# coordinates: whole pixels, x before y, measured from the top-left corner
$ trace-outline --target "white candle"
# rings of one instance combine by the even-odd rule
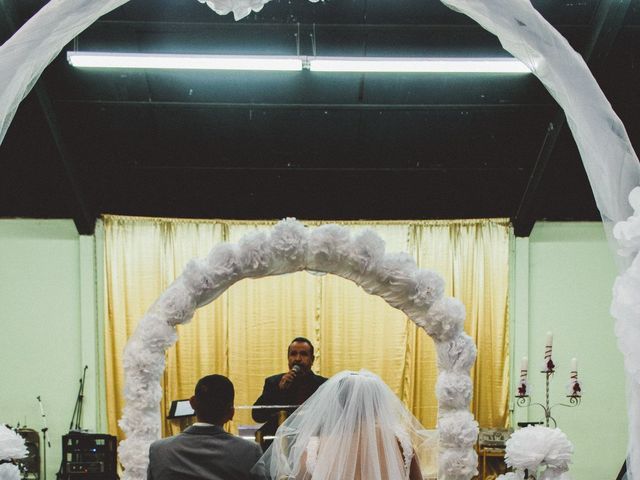
[[[552,347],[553,341],[553,335],[551,331],[548,331],[546,335],[546,346],[548,347]]]
[[[524,371],[525,373],[528,369],[528,357],[524,356],[526,357],[522,357],[521,364],[521,372]]]
[[[571,359],[571,371],[573,372],[577,372],[577,357],[576,359],[575,357]]]

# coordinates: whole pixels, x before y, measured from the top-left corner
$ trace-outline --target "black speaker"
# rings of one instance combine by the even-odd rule
[[[40,479],[40,435],[38,431],[26,428],[17,429],[17,433],[24,438],[26,447],[28,451],[27,457],[19,460],[23,474],[22,479]]]
[[[62,437],[63,457],[61,468],[58,478],[65,480],[77,479],[96,480],[117,480],[117,441],[115,436],[100,434],[93,434],[81,432],[71,432]]]

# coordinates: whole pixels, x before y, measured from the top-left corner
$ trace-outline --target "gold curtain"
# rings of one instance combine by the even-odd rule
[[[379,298],[368,295],[351,282],[335,276],[301,273],[240,281],[209,305],[198,310],[192,322],[179,327],[179,340],[167,353],[167,366],[163,380],[164,395],[160,411],[167,412],[171,400],[189,397],[198,378],[209,373],[220,373],[230,377],[236,388],[236,405],[251,405],[260,393],[265,377],[286,370],[286,346],[296,336],[309,337],[316,347],[315,371],[327,377],[341,370],[366,368],[379,374],[427,428],[435,428],[437,409],[434,391],[437,372],[433,341],[401,313]],[[478,361],[472,373],[475,391],[472,409],[482,426],[505,427],[508,420],[508,332],[507,309],[509,227],[506,221],[486,220],[391,222],[338,222],[355,231],[370,227],[385,240],[387,252],[404,251],[414,255],[420,267],[435,270],[445,278],[448,294],[458,297],[467,307],[466,331],[473,337],[479,348]],[[252,222],[221,220],[176,220],[105,216],[105,260],[107,308],[106,336],[107,409],[110,433],[122,436],[116,425],[123,408],[122,351],[139,318],[193,257],[204,257],[213,246],[221,242],[235,243],[249,231],[271,228],[274,222]],[[231,428],[252,423],[249,409],[238,409]],[[166,421],[162,428],[165,435],[175,433],[180,426]],[[324,222],[308,221],[307,225],[316,226]]]

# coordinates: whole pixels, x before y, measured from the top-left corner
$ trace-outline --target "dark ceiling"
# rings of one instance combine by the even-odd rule
[[[100,214],[212,218],[405,219],[511,217],[518,235],[528,235],[535,220],[599,220],[586,176],[561,110],[534,76],[319,73],[306,71],[271,73],[134,71],[82,71],[67,65],[66,50],[94,51],[291,54],[394,56],[472,56],[505,55],[496,38],[459,13],[451,11],[435,0],[327,0],[316,4],[305,0],[273,0],[260,11],[236,23],[230,15],[221,17],[196,0],[132,0],[86,30],[54,60],[22,104],[0,150],[0,217],[73,218],[80,233],[91,233]],[[600,85],[624,123],[637,150],[640,141],[640,0],[533,0],[533,4],[588,61]],[[5,40],[44,4],[45,0],[0,0],[0,42]]]

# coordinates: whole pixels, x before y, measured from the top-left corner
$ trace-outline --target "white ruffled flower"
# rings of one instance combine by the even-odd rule
[[[463,373],[469,372],[475,361],[477,354],[477,348],[472,338],[464,332],[462,332],[451,340],[444,342],[439,342],[436,344],[438,364],[439,370],[451,370]]]
[[[352,270],[359,274],[363,275],[375,270],[381,262],[384,257],[385,247],[384,241],[372,230],[366,229],[356,236],[352,243],[352,247],[349,253],[347,260]]]
[[[506,464],[517,469],[536,471],[540,465],[545,464],[561,470],[567,469],[573,452],[573,446],[564,433],[559,429],[537,425],[523,428],[513,433],[507,442],[505,460]]]
[[[286,218],[274,226],[270,236],[271,246],[274,256],[286,264],[286,271],[303,268],[306,260],[306,256],[308,241],[308,229],[294,218]]]
[[[392,289],[405,289],[409,286],[415,288],[418,269],[414,258],[406,252],[397,252],[388,254],[384,258],[379,268],[378,277],[380,282],[385,283]]]
[[[179,279],[165,291],[154,305],[152,309],[156,314],[165,319],[169,325],[183,324],[189,322],[193,316],[197,305],[195,299],[185,285],[184,286]]]
[[[640,314],[640,296],[636,295],[640,288],[640,254],[634,260],[628,270],[616,278],[613,288],[613,298],[610,311],[613,316],[618,319],[614,326],[619,348],[623,352],[625,368],[633,377],[636,381],[640,382],[640,349],[636,348],[640,340],[640,328],[635,321]]]
[[[509,472],[498,476],[496,480],[524,480],[524,473],[520,471],[516,472]]]
[[[472,448],[449,448],[440,450],[438,459],[439,467],[438,478],[452,479],[457,480],[469,479],[478,473],[477,468],[478,461],[476,451]]]
[[[446,412],[442,413],[438,420],[438,428],[440,445],[446,447],[472,447],[476,441],[478,436],[478,424],[471,413],[465,409],[460,411]]]
[[[246,235],[239,241],[239,258],[242,271],[243,274],[251,277],[264,276],[268,274],[273,260],[273,255],[271,249],[268,235],[264,232],[257,231]]]
[[[459,335],[462,331],[466,314],[465,305],[456,298],[444,297],[434,303],[425,316],[420,320],[420,324],[431,337],[438,341],[447,341]]]
[[[10,463],[6,463],[4,464],[0,464],[0,480],[21,480],[22,477],[18,466]]]
[[[215,287],[215,281],[208,273],[208,266],[203,260],[197,259],[192,259],[187,264],[182,274],[182,281],[184,285],[189,291],[196,302],[197,306],[203,306],[210,302],[210,298]]]
[[[350,250],[351,241],[349,231],[344,227],[333,224],[320,226],[311,233],[309,239],[307,265],[310,269],[323,272],[329,272],[336,273],[346,268],[342,261],[348,256]]]
[[[402,252],[398,253],[387,254],[384,258],[378,269],[379,291],[374,292],[383,297],[390,305],[403,310],[409,309],[413,305],[409,297],[415,292],[418,269],[414,259],[407,253]]]
[[[160,352],[164,354],[165,350],[174,344],[177,340],[177,332],[175,327],[168,324],[161,318],[157,314],[147,313],[139,322],[136,334],[140,340],[151,352]]]
[[[539,480],[572,480],[572,478],[568,471],[563,470],[559,470],[551,467],[547,467],[539,478]]]
[[[635,187],[629,194],[628,199],[630,204],[634,210],[634,214],[624,221],[621,221],[615,224],[612,232],[621,248],[617,252],[622,256],[629,256],[633,255],[640,250],[640,187]]]
[[[238,248],[229,244],[219,244],[212,249],[205,260],[207,266],[208,274],[215,280],[216,284],[222,284],[228,286],[241,278],[241,267],[238,255]]]
[[[197,0],[201,3],[204,3],[215,12],[220,15],[225,15],[232,12],[236,21],[240,20],[250,14],[253,11],[258,13],[269,0]]]
[[[128,415],[119,420],[118,425],[125,432],[133,432],[146,438],[157,438],[160,433],[160,427],[159,427],[161,420],[158,410],[154,405],[153,409],[146,409],[137,412],[133,415]]]
[[[120,461],[123,465],[127,465],[127,469],[126,474],[128,478],[135,479],[143,479],[147,477],[147,468],[149,461],[149,445],[159,437],[145,437],[137,436],[127,438],[119,443],[118,450],[118,454]]]
[[[419,270],[415,276],[415,290],[409,295],[409,299],[417,306],[431,306],[432,304],[443,296],[445,287],[444,279],[437,273],[432,270]]]
[[[472,384],[471,379],[468,374],[443,371],[438,375],[438,379],[436,385],[436,394],[441,408],[455,410],[467,409],[471,400],[472,392]]]
[[[28,455],[28,451],[26,447],[24,438],[14,431],[3,424],[0,424],[0,461],[3,460],[21,459]]]

